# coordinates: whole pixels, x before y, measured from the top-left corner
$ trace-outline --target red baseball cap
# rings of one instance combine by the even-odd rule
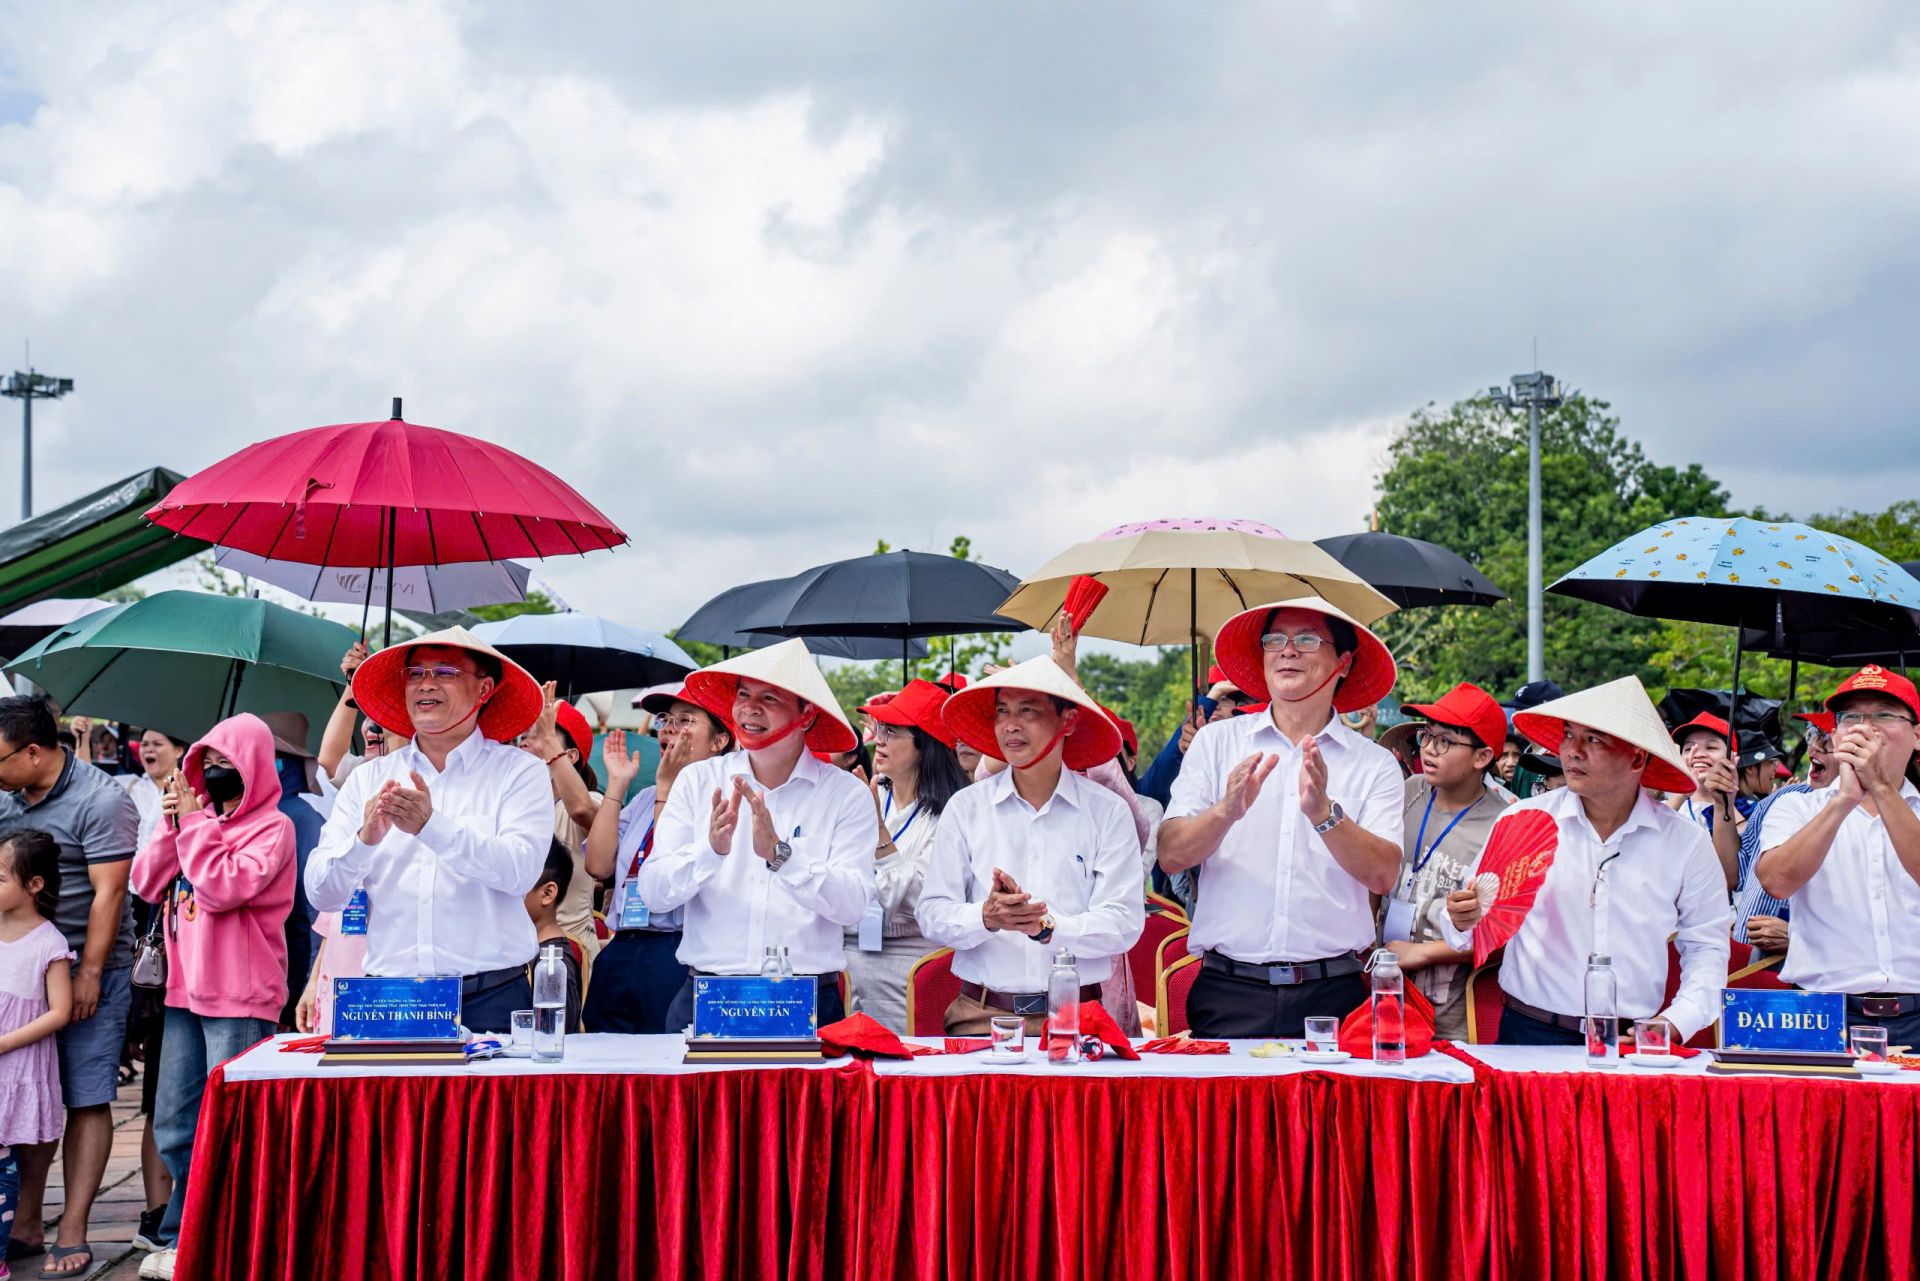
[[[957,692],[967,687],[969,682],[967,677],[957,672],[950,671],[931,683],[943,687],[950,692]]]
[[[1118,715],[1118,713],[1102,704],[1102,709],[1119,730],[1123,741],[1128,751],[1137,757],[1139,751],[1137,732],[1132,723]]]
[[[591,756],[595,737],[583,714],[569,702],[563,700],[556,703],[555,717],[556,727],[569,738],[583,760]]]
[[[1424,705],[1406,704],[1402,710],[1423,717],[1428,721],[1468,729],[1486,747],[1497,753],[1504,748],[1508,730],[1507,715],[1492,695],[1470,682],[1461,682],[1434,703]]]
[[[1214,663],[1209,669],[1206,678],[1206,684],[1209,689],[1214,685],[1229,679],[1220,664]]]
[[[1699,729],[1709,730],[1719,737],[1725,739],[1731,737],[1731,728],[1726,720],[1712,713],[1702,711],[1691,720],[1674,728],[1671,734],[1674,743],[1679,744],[1693,731]]]
[[[1801,720],[1814,728],[1818,729],[1830,736],[1836,732],[1836,721],[1834,713],[1823,711],[1803,712],[1794,713],[1794,718]]]
[[[1826,700],[1825,706],[1829,712],[1836,712],[1835,703],[1851,694],[1869,692],[1890,696],[1904,705],[1920,718],[1920,697],[1911,681],[1898,673],[1890,671],[1876,664],[1864,667],[1845,679]]]
[[[893,726],[918,728],[950,748],[954,746],[954,735],[945,722],[943,710],[949,694],[940,684],[917,678],[896,693],[869,701],[858,710],[879,722]]]

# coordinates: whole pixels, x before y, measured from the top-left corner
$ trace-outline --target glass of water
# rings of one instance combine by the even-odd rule
[[[996,1016],[990,1019],[990,1053],[996,1056],[1015,1057],[1025,1053],[1025,1020],[1021,1016]]]
[[[511,1039],[507,1051],[515,1056],[532,1057],[534,1045],[535,1011],[531,1009],[513,1011],[510,1015],[510,1025]]]
[[[1661,1019],[1636,1021],[1634,1031],[1636,1052],[1643,1057],[1656,1057],[1669,1055],[1671,1049],[1669,1025]]]
[[[1888,1034],[1884,1027],[1868,1025],[1857,1025],[1849,1029],[1852,1054],[1856,1061],[1883,1063],[1888,1061]]]
[[[1338,1037],[1339,1019],[1332,1017],[1309,1017],[1304,1020],[1305,1050],[1310,1053],[1329,1053],[1338,1050]]]

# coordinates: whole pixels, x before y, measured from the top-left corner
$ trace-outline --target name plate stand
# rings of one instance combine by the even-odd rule
[[[768,1063],[816,1061],[822,1057],[818,1034],[818,984],[814,977],[701,976],[694,979],[694,1016],[685,1061],[689,1063]]]
[[[1746,1071],[1854,1075],[1848,1044],[1845,996],[1841,994],[1769,989],[1723,989],[1719,1041],[1710,1071]]]

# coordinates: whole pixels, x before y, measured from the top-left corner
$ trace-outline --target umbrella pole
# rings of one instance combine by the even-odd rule
[[[358,632],[363,643],[368,635],[368,627],[375,574],[375,570],[369,569],[366,592],[364,601],[362,622]]]
[[[1797,688],[1798,654],[1796,650],[1790,659],[1789,684],[1786,707],[1789,715],[1793,714],[1792,710],[1797,694]]]
[[[1735,721],[1739,692],[1739,681],[1743,651],[1743,635],[1740,629],[1736,627],[1736,644],[1731,685],[1729,692],[1727,722],[1729,726],[1729,754],[1737,761],[1738,756],[1737,731]]]
[[[902,640],[902,688],[910,681],[908,670],[910,647],[910,638],[903,635]]]
[[[388,512],[386,550],[386,611],[383,647],[391,646],[392,634],[393,593],[394,589],[395,524],[397,519],[397,509],[389,507]]]
[[[1200,686],[1197,615],[1197,570],[1190,568],[1189,576],[1190,632],[1190,667],[1192,691],[1196,702],[1202,693]]]

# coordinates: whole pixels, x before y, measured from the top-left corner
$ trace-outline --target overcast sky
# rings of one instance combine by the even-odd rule
[[[1308,538],[1362,527],[1391,428],[1416,404],[1456,399],[1540,361],[1570,384],[1608,399],[1658,460],[1706,462],[1741,502],[1794,511],[1877,505],[1920,492],[1914,345],[1920,262],[1920,12],[1910,4],[915,4],[355,3],[351,0],[198,0],[193,4],[14,4],[0,31],[0,352],[78,381],[77,394],[40,414],[35,485],[42,510],[149,464],[191,472],[251,441],[316,424],[382,417],[397,393],[412,419],[504,442],[561,473],[634,538],[623,552],[539,567],[574,605],[664,628],[722,587],[893,544],[933,549],[966,532],[984,558],[1018,572],[1117,522],[1166,515],[1254,516]],[[0,511],[16,514],[17,449],[0,419]]]

